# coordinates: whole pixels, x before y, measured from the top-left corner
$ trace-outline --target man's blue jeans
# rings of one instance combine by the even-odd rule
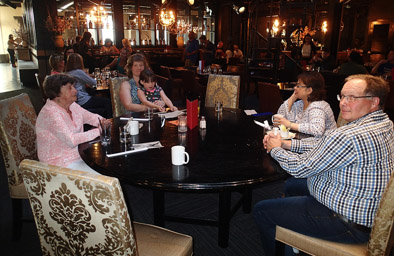
[[[311,196],[306,188],[306,179],[300,179],[290,178],[285,184],[285,193],[288,197],[261,201],[254,206],[254,214],[255,220],[261,235],[264,251],[267,256],[275,255],[275,229],[276,225],[310,236],[327,240],[346,243],[364,243],[368,241],[369,237],[369,233],[363,232],[351,226],[341,218],[333,211],[317,201],[314,197]],[[300,193],[304,193],[304,195],[296,195]]]

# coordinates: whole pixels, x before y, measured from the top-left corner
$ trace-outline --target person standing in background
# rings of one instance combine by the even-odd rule
[[[199,48],[199,44],[197,40],[196,39],[196,34],[192,31],[190,31],[188,35],[189,39],[186,45],[184,55],[185,63],[185,67],[189,67],[197,65],[198,56]]]
[[[213,43],[209,41],[205,35],[201,35],[199,39],[202,45],[202,46],[200,49],[201,59],[205,60],[204,61],[205,65],[210,65],[213,63],[215,55],[215,47]]]
[[[8,47],[7,49],[10,56],[10,60],[12,65],[12,67],[16,67],[15,49],[16,48],[14,47],[19,45],[14,41],[12,33],[11,35],[10,33],[8,43]]]

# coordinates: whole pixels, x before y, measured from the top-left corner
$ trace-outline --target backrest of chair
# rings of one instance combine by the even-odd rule
[[[381,199],[374,221],[370,237],[368,244],[368,255],[373,256],[388,256],[393,249],[394,243],[394,173],[393,173],[387,185],[384,193]]]
[[[181,76],[183,83],[186,96],[187,95],[191,92],[193,92],[193,86],[196,81],[195,80],[195,75],[194,71],[190,70],[182,70],[181,72]]]
[[[168,78],[168,79],[172,79],[171,73],[168,67],[166,66],[160,66],[160,72],[162,76]]]
[[[283,100],[281,96],[279,87],[275,84],[268,83],[262,82],[258,82],[258,89],[259,111],[262,112],[269,112],[276,113],[283,102]]]
[[[157,84],[164,90],[165,94],[169,97],[171,96],[171,88],[170,79],[167,78],[159,75],[154,75],[156,76]]]
[[[126,77],[118,77],[114,78],[111,78],[109,83],[111,98],[113,117],[117,117],[121,116],[127,112],[126,110],[120,101],[119,92],[122,81],[126,81],[130,80]]]
[[[45,104],[46,101],[48,97],[45,95],[43,87],[43,83],[44,79],[37,73],[35,73],[35,74],[37,85],[40,89],[42,96],[44,104]]]
[[[210,74],[208,80],[205,101],[205,107],[214,107],[217,100],[223,103],[223,107],[228,108],[239,108],[240,80],[240,76],[220,75]]]
[[[26,158],[33,159],[38,159],[37,155],[36,142],[35,125],[37,117],[35,111],[28,95],[24,93],[20,94],[20,95],[0,101],[0,145],[6,169],[10,194],[11,198],[27,198],[26,191],[23,182],[22,175],[18,167],[21,161]]]
[[[20,165],[40,240],[43,255],[136,255],[136,244],[131,223],[121,188],[117,178],[94,174],[51,165],[26,159]]]
[[[241,71],[241,67],[236,65],[228,65],[227,68],[227,72],[237,73]]]

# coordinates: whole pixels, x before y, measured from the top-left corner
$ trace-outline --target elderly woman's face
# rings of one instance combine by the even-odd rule
[[[133,64],[131,69],[132,71],[133,76],[139,76],[142,71],[143,71],[145,67],[144,68],[144,63],[141,61],[135,61]]]
[[[58,97],[60,100],[70,105],[77,100],[77,91],[73,84],[69,83],[68,83],[60,88],[60,93]]]

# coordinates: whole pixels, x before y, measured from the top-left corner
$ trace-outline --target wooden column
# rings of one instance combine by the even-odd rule
[[[113,18],[114,29],[115,35],[115,41],[114,43],[118,49],[122,48],[122,40],[124,37],[124,32],[123,13],[123,0],[112,0]]]
[[[327,35],[326,35],[329,41],[328,43],[328,47],[330,48],[331,55],[335,57],[335,59],[337,58],[337,54],[338,50],[341,31],[340,30],[341,23],[342,19],[343,9],[343,4],[342,0],[331,0],[329,1],[328,22],[328,30]]]

